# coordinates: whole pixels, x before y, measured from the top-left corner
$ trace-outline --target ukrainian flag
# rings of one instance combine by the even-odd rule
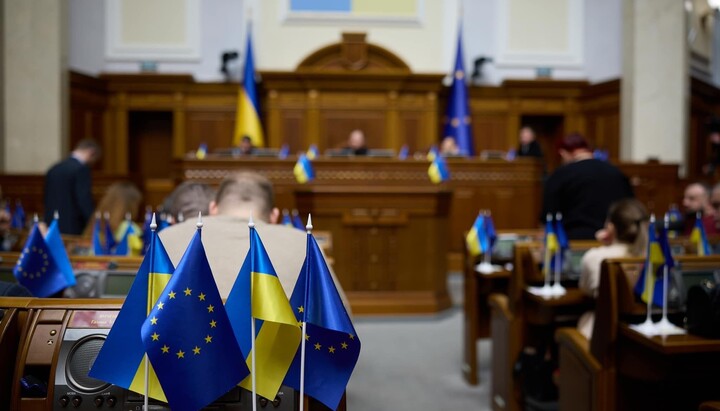
[[[553,259],[560,246],[555,230],[552,218],[552,214],[548,213],[546,217],[545,238],[545,250],[543,266],[543,270],[546,276],[550,273],[551,268]]]
[[[313,180],[315,176],[314,170],[311,163],[310,159],[305,155],[301,154],[298,159],[294,167],[294,174],[298,182],[302,184],[306,183]]]
[[[251,225],[250,232],[250,248],[225,305],[235,335],[243,353],[247,353],[247,364],[251,372],[255,371],[256,393],[268,399],[274,399],[293,361],[301,340],[301,329],[257,231]],[[256,363],[253,371],[252,356],[251,321],[255,321],[256,329],[254,346]],[[239,384],[242,388],[252,390],[252,383],[250,375]]]
[[[702,217],[701,213],[698,212],[695,221],[695,225],[691,233],[690,238],[691,243],[694,244],[697,252],[697,255],[701,256],[710,255],[711,251],[709,244],[703,224]]]
[[[236,123],[233,144],[238,146],[244,136],[250,137],[253,145],[259,147],[264,146],[264,136],[260,119],[259,100],[257,94],[255,79],[255,72],[250,29],[248,29],[246,52],[246,56],[242,86],[240,87],[238,97],[238,107],[236,115]]]
[[[639,294],[642,300],[647,303],[650,298],[652,298],[652,302],[657,305],[662,305],[663,295],[662,269],[667,264],[669,268],[673,266],[673,262],[665,229],[661,229],[661,234],[659,238],[656,233],[655,221],[652,217],[648,229],[648,246],[645,263],[641,275],[636,284],[635,289],[636,294]]]
[[[428,174],[430,179],[433,183],[438,184],[449,179],[450,177],[450,173],[444,158],[438,155],[432,160],[428,169]]]
[[[141,394],[145,392],[144,386],[145,366],[143,360],[145,353],[145,347],[141,338],[141,328],[172,275],[174,267],[156,232],[152,231],[149,248],[122,307],[88,375],[95,378],[108,382]],[[149,397],[167,402],[165,395],[151,366],[150,365],[149,382]]]
[[[483,245],[482,237],[485,237],[486,228],[485,227],[485,219],[483,215],[479,214],[476,218],[471,228],[468,232],[466,236],[466,246],[470,255],[473,257],[479,256],[480,254],[484,253],[486,249]]]

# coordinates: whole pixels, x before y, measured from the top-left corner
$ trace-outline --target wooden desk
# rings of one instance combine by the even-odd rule
[[[372,187],[310,186],[295,190],[296,204],[303,215],[312,214],[314,225],[331,232],[335,244],[343,244],[333,249],[334,268],[355,313],[426,313],[437,312],[451,306],[446,283],[446,254],[449,228],[447,223],[451,194],[447,189],[434,187]]]
[[[506,291],[511,272],[505,269],[489,274],[482,274],[476,271],[473,263],[472,267],[468,267],[463,271],[464,285],[464,295],[463,344],[464,361],[462,370],[465,378],[469,384],[474,385],[478,384],[478,370],[477,341],[481,338],[488,338],[490,334],[490,308],[488,304],[488,298],[491,293]]]
[[[628,324],[620,324],[617,346],[617,409],[624,410],[650,409],[655,410],[697,410],[700,402],[720,399],[720,373],[720,340],[707,339],[692,335],[677,335],[662,337],[647,337],[629,328]]]

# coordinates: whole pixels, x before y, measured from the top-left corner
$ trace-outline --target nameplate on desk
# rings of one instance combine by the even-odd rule
[[[70,328],[82,328],[103,329],[107,329],[112,327],[118,315],[119,311],[75,311],[73,313],[68,326]]]

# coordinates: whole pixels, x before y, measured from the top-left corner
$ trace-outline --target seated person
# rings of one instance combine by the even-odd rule
[[[516,155],[520,157],[530,157],[543,158],[543,155],[541,147],[539,143],[536,139],[535,131],[529,126],[525,126],[520,129],[519,136],[519,146]]]
[[[717,225],[715,219],[715,211],[710,201],[710,190],[708,186],[702,183],[696,182],[687,186],[684,193],[683,202],[683,206],[685,210],[684,221],[684,225],[683,234],[690,235],[695,225],[697,213],[701,212],[703,226],[707,235],[720,234],[720,230]]]
[[[222,181],[215,198],[210,204],[208,217],[203,217],[202,241],[217,285],[222,298],[227,298],[234,284],[249,248],[249,236],[248,219],[252,215],[255,223],[255,227],[266,249],[285,292],[289,298],[292,293],[306,255],[307,234],[292,227],[277,224],[280,212],[274,205],[274,196],[272,184],[268,179],[256,173],[244,172]],[[173,263],[178,264],[196,230],[196,219],[187,217],[185,221],[162,230],[159,235]],[[350,313],[350,307],[340,284],[330,268],[336,286],[346,308]]]
[[[350,133],[348,138],[347,145],[343,149],[349,154],[359,156],[363,156],[368,154],[368,150],[366,144],[364,133],[362,130],[356,129]]]
[[[166,207],[163,208],[168,211],[173,222],[181,222],[189,218],[195,218],[200,211],[205,216],[209,215],[209,206],[215,196],[215,190],[207,184],[194,181],[185,181],[176,187],[175,189],[163,203]]]
[[[440,146],[440,154],[443,156],[456,156],[460,155],[460,150],[454,138],[448,136],[443,139]]]
[[[252,155],[254,151],[254,147],[252,141],[250,137],[246,135],[242,137],[239,147],[240,148],[236,151],[237,155],[242,156],[248,156]]]
[[[610,206],[604,229],[599,231],[597,237],[604,245],[588,250],[583,256],[581,262],[581,272],[579,282],[579,288],[588,295],[596,299],[599,287],[601,264],[604,259],[643,255],[647,246],[648,214],[643,204],[636,200],[630,198],[617,201]],[[577,329],[590,340],[594,322],[594,312],[590,311],[583,314],[579,320]]]
[[[127,229],[127,216],[129,216],[135,233],[130,239],[129,245],[130,249],[130,255],[139,256],[142,252],[142,229],[137,224],[132,223],[133,217],[138,215],[138,211],[143,198],[142,194],[135,184],[128,181],[121,181],[113,183],[109,186],[98,204],[96,211],[108,215],[108,221],[116,243],[121,241]],[[93,236],[95,220],[93,217],[88,223],[84,231],[84,236],[90,238]]]

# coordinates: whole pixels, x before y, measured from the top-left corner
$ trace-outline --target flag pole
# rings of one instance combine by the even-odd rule
[[[145,351],[143,360],[144,362],[144,410],[149,411],[149,360],[146,352]],[[153,285],[153,281],[150,281],[150,274],[148,274],[148,293],[146,315],[149,315],[154,302],[151,302],[154,294]],[[152,238],[156,235],[157,225],[155,217],[155,213],[153,213],[150,226],[151,232],[151,244],[153,243]],[[149,260],[151,269],[154,267],[154,252],[147,251],[150,252]]]
[[[545,240],[544,261],[544,265],[543,269],[545,275],[544,284],[542,288],[544,294],[548,294],[551,288],[550,281],[551,272],[550,268],[551,260],[551,253],[549,248],[547,238],[548,234],[546,231]],[[547,212],[546,217],[546,225],[548,222],[552,223],[552,214]]]
[[[653,293],[649,294],[647,300],[647,307],[646,320],[636,328],[643,334],[651,335],[655,333],[655,328],[651,318],[652,302],[654,294],[654,287],[653,289]],[[650,255],[651,253],[651,243],[649,240],[646,257],[645,276],[644,293],[648,291],[650,286],[653,285],[651,275],[653,268],[652,259]],[[651,214],[649,224],[649,230],[655,230],[655,218],[654,214]]]
[[[257,403],[256,372],[256,352],[255,342],[256,330],[255,319],[252,312],[252,305],[254,286],[253,288],[254,276],[251,269],[250,283],[251,322],[251,374],[252,396],[252,410],[257,411]],[[251,213],[248,225],[251,231],[254,230],[255,224]],[[250,249],[252,250],[253,235],[250,235]],[[251,267],[254,268],[252,265],[253,260],[251,255]]]
[[[300,370],[300,379],[299,383],[300,389],[300,400],[299,411],[304,411],[305,395],[305,367],[306,355],[305,351],[306,347],[306,337],[305,339],[307,325],[306,318],[306,314],[308,307],[309,279],[310,281],[309,270],[309,264],[306,265],[305,286],[305,292],[303,306],[303,311],[302,315],[303,319],[302,324]],[[313,228],[312,223],[311,216],[309,213],[306,227],[307,235],[311,237]],[[309,247],[305,254],[309,257]]]
[[[553,295],[563,295],[567,292],[561,283],[561,277],[564,253],[564,251],[558,235],[559,230],[556,226],[555,231],[556,237],[558,241],[558,245],[556,253],[555,275],[554,282],[552,287]],[[555,219],[556,225],[562,225],[562,212],[556,212]]]
[[[668,308],[669,273],[669,270],[667,258],[672,258],[672,256],[665,256],[666,261],[663,268],[663,295],[662,318],[656,325],[660,334],[668,334],[682,332],[683,330],[673,324],[669,321],[667,312]],[[667,233],[669,226],[669,214],[664,214],[664,225],[665,233]]]

